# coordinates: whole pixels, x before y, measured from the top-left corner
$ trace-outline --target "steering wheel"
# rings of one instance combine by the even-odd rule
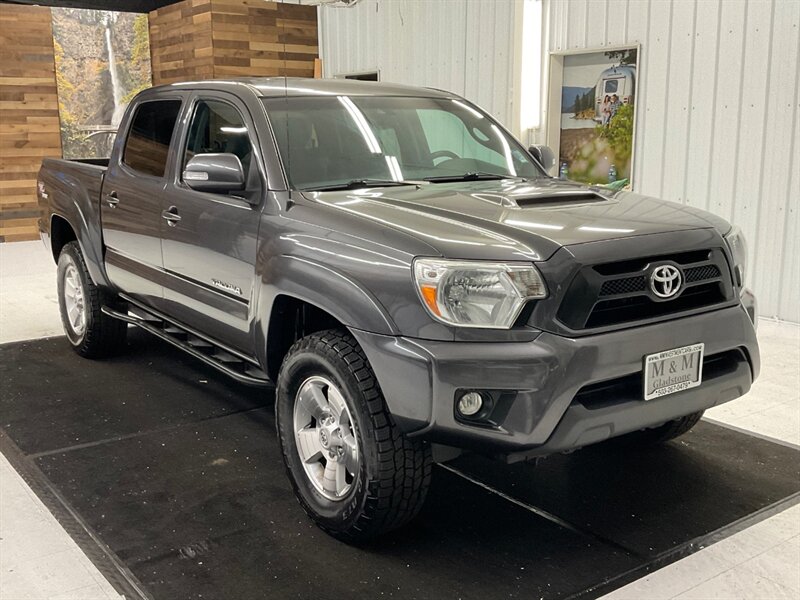
[[[447,150],[439,150],[430,154],[431,158],[434,162],[438,159],[442,158],[455,159],[460,159],[461,157],[451,151]]]

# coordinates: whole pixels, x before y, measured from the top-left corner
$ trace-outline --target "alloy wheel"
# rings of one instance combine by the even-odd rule
[[[75,335],[82,336],[86,330],[87,310],[84,289],[77,269],[74,263],[70,262],[64,271],[63,282],[64,303],[69,324]]]
[[[358,444],[355,436],[351,414],[339,388],[328,379],[321,376],[311,376],[301,384],[295,398],[293,424],[296,446],[307,477],[317,491],[329,500],[339,501],[347,497],[355,482],[358,475],[360,460]]]

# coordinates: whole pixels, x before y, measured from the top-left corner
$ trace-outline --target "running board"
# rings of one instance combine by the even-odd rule
[[[256,365],[235,355],[205,338],[201,337],[139,307],[132,308],[129,312],[122,312],[108,306],[102,306],[101,311],[106,315],[123,321],[141,328],[173,345],[243,384],[262,387],[270,387],[274,385],[265,372]]]

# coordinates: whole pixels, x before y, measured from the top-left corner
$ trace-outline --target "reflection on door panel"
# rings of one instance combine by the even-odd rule
[[[189,326],[206,331],[217,339],[237,348],[245,347],[248,341],[249,325],[248,305],[253,284],[259,213],[256,208],[263,188],[247,124],[241,112],[233,105],[225,101],[209,98],[197,100],[189,127],[180,171],[193,156],[208,153],[230,153],[236,155],[242,163],[246,184],[245,190],[217,193],[197,191],[181,184],[168,188],[169,209],[180,215],[179,224],[164,229],[162,247],[164,265],[169,277],[165,284],[165,302],[181,312],[181,320]]]
[[[160,237],[161,223],[161,200],[165,182],[164,178],[171,141],[182,103],[179,98],[143,102],[136,107],[123,150],[121,163],[114,161],[110,163],[103,186],[101,213],[104,241],[108,249],[106,256],[108,274],[112,282],[131,294],[153,302],[162,296],[163,290],[157,273],[163,268]]]

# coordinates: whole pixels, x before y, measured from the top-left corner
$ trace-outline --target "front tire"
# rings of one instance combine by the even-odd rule
[[[422,441],[406,438],[395,425],[367,359],[357,342],[346,330],[327,330],[307,336],[293,345],[283,362],[278,378],[276,396],[276,420],[279,439],[287,472],[301,506],[317,525],[332,536],[352,543],[372,538],[404,525],[416,516],[423,504],[431,478],[432,463],[430,446]]]
[[[102,313],[101,309],[105,293],[92,282],[78,243],[74,241],[66,244],[59,255],[57,273],[58,296],[61,318],[65,333],[74,351],[84,358],[102,358],[116,354],[124,346],[127,332],[127,324]]]

